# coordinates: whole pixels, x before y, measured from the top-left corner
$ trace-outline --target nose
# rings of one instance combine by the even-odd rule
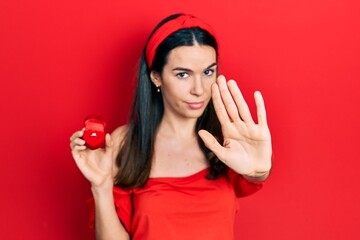
[[[204,88],[202,78],[199,76],[195,76],[193,81],[193,85],[191,90],[191,94],[199,96],[203,94],[204,92]]]

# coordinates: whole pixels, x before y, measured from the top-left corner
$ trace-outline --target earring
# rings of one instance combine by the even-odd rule
[[[158,94],[161,90],[160,89],[160,85],[156,85],[157,90]]]

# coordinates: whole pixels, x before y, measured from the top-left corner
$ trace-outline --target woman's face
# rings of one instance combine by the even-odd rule
[[[162,95],[164,104],[164,114],[169,114],[176,117],[185,118],[196,118],[200,117],[210,100],[211,96],[211,85],[215,82],[217,69],[216,60],[216,54],[215,49],[209,46],[196,44],[193,46],[184,46],[178,47],[170,51],[166,65],[164,67],[161,75],[152,72],[151,77],[155,85],[160,85]]]

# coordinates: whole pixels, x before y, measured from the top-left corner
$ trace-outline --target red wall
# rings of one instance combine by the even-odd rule
[[[134,85],[133,76],[136,63],[147,36],[158,21],[168,14],[181,11],[190,12],[210,22],[218,34],[221,46],[221,72],[229,78],[237,79],[253,110],[252,92],[259,89],[265,97],[273,140],[275,158],[272,175],[263,190],[255,195],[240,200],[241,209],[236,226],[237,239],[360,239],[359,142],[360,46],[360,20],[358,16],[360,5],[358,0],[277,0],[169,1],[100,1],[84,0],[44,1],[5,0],[0,2],[0,68],[1,158],[0,175],[0,239],[88,239],[86,199],[90,196],[89,185],[83,178],[72,160],[68,140],[72,132],[82,127],[82,118],[91,113],[102,114],[109,122],[109,132],[119,125],[125,123]]]

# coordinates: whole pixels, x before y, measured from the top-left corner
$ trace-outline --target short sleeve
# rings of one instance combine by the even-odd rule
[[[132,217],[132,201],[131,192],[126,190],[121,189],[117,187],[114,187],[113,190],[114,203],[116,212],[120,220],[127,232],[130,232]],[[90,209],[89,226],[91,229],[95,229],[95,207],[94,198],[92,197],[88,199],[87,203]]]
[[[241,175],[235,172],[231,169],[229,169],[227,174],[228,178],[234,189],[235,193],[238,198],[248,196],[256,192],[262,188],[263,184],[263,182],[252,182],[246,179]]]

